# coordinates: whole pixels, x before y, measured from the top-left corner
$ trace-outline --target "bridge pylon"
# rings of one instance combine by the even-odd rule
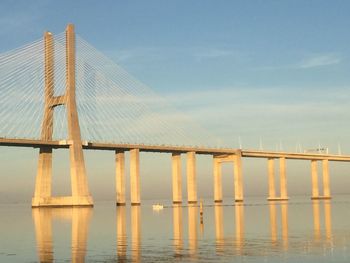
[[[66,29],[66,90],[64,95],[60,96],[54,96],[54,43],[52,34],[48,32],[44,33],[45,56],[45,96],[44,114],[41,133],[41,139],[45,141],[51,141],[53,134],[53,127],[54,107],[64,105],[67,109],[67,119],[70,159],[71,191],[71,196],[55,197],[52,196],[52,147],[44,146],[40,148],[38,166],[34,196],[32,200],[32,207],[53,206],[93,206],[93,201],[89,192],[86,173],[79,122],[77,109],[75,87],[75,38],[74,25],[69,24]]]

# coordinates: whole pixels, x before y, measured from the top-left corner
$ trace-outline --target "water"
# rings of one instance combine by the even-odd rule
[[[152,212],[151,201],[144,201],[142,207],[115,207],[113,202],[97,202],[94,208],[32,209],[26,204],[0,205],[0,262],[127,262],[131,261],[152,262],[350,262],[350,196],[335,196],[332,201],[312,201],[307,197],[294,198],[288,202],[277,202],[268,204],[263,197],[246,199],[244,205],[233,206],[228,203],[214,206],[211,200],[204,200],[204,213],[202,225],[198,207],[170,207],[158,212]]]

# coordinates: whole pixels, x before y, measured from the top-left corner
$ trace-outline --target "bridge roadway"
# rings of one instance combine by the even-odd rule
[[[223,157],[241,153],[241,157],[256,158],[280,158],[302,160],[324,160],[346,162],[350,162],[350,155],[338,155],[330,154],[308,153],[286,152],[255,150],[243,149],[221,148],[190,147],[180,146],[153,145],[133,144],[123,144],[103,143],[83,141],[83,148],[89,150],[99,150],[122,151],[127,151],[133,149],[138,149],[142,152],[174,153],[181,153],[194,152],[197,154],[213,155]],[[52,141],[46,141],[34,139],[3,138],[2,138],[0,138],[0,146],[25,147],[37,148],[45,146],[51,147],[56,149],[61,148],[69,148],[70,143],[68,140]]]

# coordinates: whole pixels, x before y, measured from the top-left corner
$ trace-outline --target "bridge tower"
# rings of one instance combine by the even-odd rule
[[[52,141],[54,108],[61,105],[66,106],[67,110],[68,135],[70,158],[71,192],[71,196],[57,197],[52,197],[52,147],[44,146],[40,148],[38,166],[34,196],[32,200],[32,207],[51,206],[93,206],[93,201],[88,188],[81,136],[77,109],[75,87],[75,38],[74,25],[69,24],[66,29],[66,90],[64,95],[60,96],[54,96],[54,43],[52,34],[48,32],[44,33],[45,56],[45,96],[44,114],[41,133],[41,140],[48,141]]]

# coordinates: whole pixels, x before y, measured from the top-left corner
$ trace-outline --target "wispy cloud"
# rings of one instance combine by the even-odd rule
[[[261,70],[269,70],[267,71],[276,70],[288,70],[292,69],[296,70],[305,69],[312,69],[322,67],[330,66],[339,64],[343,61],[343,57],[339,54],[333,53],[321,53],[323,54],[319,54],[307,55],[300,59],[296,61],[292,62],[280,63],[276,65],[267,65],[260,67],[254,69]]]
[[[349,98],[348,87],[332,87],[324,88],[322,92],[315,95],[315,91],[319,87],[288,87],[262,88],[233,87],[229,88],[206,90],[190,91],[174,94],[169,94],[167,98],[175,105],[209,131],[221,138],[225,145],[232,143],[234,148],[237,136],[243,136],[245,140],[245,147],[256,147],[260,135],[271,141],[270,146],[282,138],[290,141],[290,147],[294,147],[295,140],[302,138],[307,142],[313,142],[313,137],[326,142],[338,137],[345,142],[348,125],[346,121],[348,117],[349,107],[346,102]],[[334,126],[341,127],[338,131],[334,131]],[[337,146],[329,144],[328,146]]]
[[[110,56],[115,57],[117,61],[122,62],[126,62],[145,59],[150,60],[163,60],[176,58],[181,57],[185,57],[192,60],[200,61],[216,59],[222,59],[230,57],[240,58],[244,56],[242,52],[228,48],[205,47],[201,46],[175,47],[177,46],[159,46],[157,47],[136,47],[125,49],[120,50],[117,52],[113,50],[106,51]]]
[[[311,68],[320,67],[338,64],[342,61],[342,59],[339,55],[335,54],[318,54],[305,59],[298,64],[297,67],[300,68],[308,69]]]

